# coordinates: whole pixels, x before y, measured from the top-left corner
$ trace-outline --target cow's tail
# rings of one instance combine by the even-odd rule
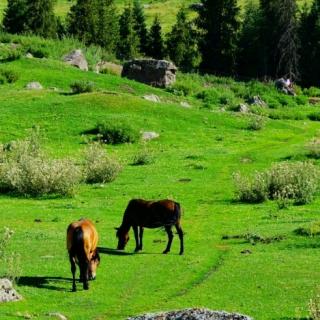
[[[182,212],[180,204],[177,202],[175,202],[174,212],[175,220],[176,222],[180,220],[181,218]]]

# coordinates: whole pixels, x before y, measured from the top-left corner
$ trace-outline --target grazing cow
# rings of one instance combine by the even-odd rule
[[[76,262],[79,266],[80,272],[80,282],[83,282],[83,287],[85,290],[89,290],[88,280],[95,279],[96,275],[96,269],[100,262],[100,257],[97,248],[98,238],[98,234],[93,224],[90,220],[84,219],[71,223],[68,227],[67,232],[67,248],[71,265],[71,270],[73,277],[73,282],[72,291],[76,291],[75,275],[76,269]]]
[[[179,203],[170,200],[150,201],[139,199],[132,199],[129,203],[124,213],[122,223],[120,227],[116,228],[117,232],[116,235],[118,238],[118,250],[123,250],[129,240],[129,231],[131,227],[133,228],[135,237],[136,245],[135,252],[142,250],[142,240],[144,227],[149,228],[153,228],[164,227],[168,235],[168,241],[167,246],[163,253],[167,254],[170,250],[173,237],[172,226],[175,225],[180,241],[180,255],[182,255],[184,251],[183,238],[183,233],[180,222],[181,216],[181,209]]]

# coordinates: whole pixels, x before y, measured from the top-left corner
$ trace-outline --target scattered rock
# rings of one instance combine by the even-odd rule
[[[157,87],[168,87],[176,81],[176,74],[177,68],[174,64],[170,62],[165,60],[143,59],[137,59],[125,63],[122,72],[121,76],[129,79],[134,80]]]
[[[43,89],[42,85],[38,82],[31,82],[26,85],[26,89],[33,90],[41,90]]]
[[[250,111],[249,107],[245,104],[240,103],[236,109],[236,111],[237,111],[241,113],[248,113]]]
[[[56,312],[51,312],[53,313],[48,313],[48,316],[58,318],[56,319],[63,320],[67,320],[67,317],[60,313]]]
[[[275,84],[275,87],[280,91],[288,95],[296,96],[294,95],[296,95],[293,89],[292,84],[290,80],[290,79],[285,80],[284,78],[279,78],[281,79],[277,79],[274,84]]]
[[[157,103],[160,102],[160,98],[156,95],[152,94],[148,95],[144,95],[143,98],[146,100]]]
[[[35,57],[29,52],[28,52],[25,57],[31,59]]]
[[[3,279],[0,279],[0,303],[6,302],[15,301],[21,300],[21,296],[15,291],[12,284],[10,280],[5,278],[1,278]]]
[[[200,308],[196,308],[192,309],[187,309],[176,311],[165,312],[154,314],[147,314],[135,317],[127,318],[127,320],[252,320],[252,318],[244,315],[232,313],[228,313],[224,311],[212,311],[208,309]]]
[[[187,102],[181,102],[180,105],[185,108],[191,108],[191,105]]]
[[[263,101],[260,96],[254,96],[250,98],[249,98],[247,102],[251,105],[259,106],[261,107],[265,107],[267,106],[266,102]]]
[[[95,72],[98,73],[103,73],[105,69],[106,70],[111,74],[118,75],[120,76],[122,72],[123,68],[122,65],[117,64],[105,61],[100,61],[95,67]]]
[[[69,55],[64,56],[64,60],[66,63],[76,67],[84,71],[88,71],[88,64],[86,59],[84,55],[83,54],[81,49],[77,49],[68,54]]]
[[[145,141],[147,141],[155,139],[159,137],[160,135],[158,133],[150,131],[151,132],[143,132],[142,135],[142,139]]]

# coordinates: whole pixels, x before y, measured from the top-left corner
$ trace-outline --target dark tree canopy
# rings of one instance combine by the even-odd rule
[[[148,37],[148,33],[146,25],[145,17],[144,13],[143,8],[139,0],[134,0],[133,11],[134,18],[135,22],[134,25],[134,29],[138,36],[139,40],[139,51],[144,54],[147,54],[147,49],[148,43],[147,45]]]
[[[164,57],[165,51],[164,42],[162,36],[162,30],[159,18],[160,17],[156,16],[150,29],[148,43],[148,48],[147,52],[149,56],[155,59],[163,59]]]

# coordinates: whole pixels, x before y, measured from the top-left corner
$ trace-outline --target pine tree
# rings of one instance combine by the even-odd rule
[[[96,0],[77,0],[77,2],[71,7],[67,17],[68,30],[71,35],[75,36],[84,42],[84,43],[89,44],[94,43],[96,38],[95,36],[96,32],[97,19],[96,4]]]
[[[183,6],[177,14],[177,20],[171,31],[168,36],[166,43],[167,51],[171,60],[181,69],[185,71],[193,71],[198,65],[200,61],[200,57],[197,45],[197,38],[196,33],[191,23],[187,19],[186,11]]]
[[[25,0],[8,0],[7,5],[7,6],[4,12],[3,25],[5,31],[7,32],[16,34],[21,33],[26,31],[26,27],[25,23],[26,21],[27,1]]]
[[[148,39],[148,49],[147,51],[149,56],[155,59],[163,59],[164,57],[165,52],[164,43],[162,36],[162,30],[159,18],[160,17],[156,16],[150,29]]]
[[[97,0],[96,6],[97,12],[97,23],[95,35],[94,43],[99,45],[105,49],[109,52],[115,52],[115,51],[119,36],[119,32],[118,17],[116,13],[116,8],[113,0]]]
[[[315,0],[310,8],[306,6],[303,9],[301,16],[301,21],[299,31],[299,36],[301,44],[300,49],[301,61],[300,65],[301,77],[301,83],[306,86],[320,86],[320,67],[319,63],[320,55],[320,46],[319,42],[320,36],[320,0]]]
[[[204,34],[202,39],[200,42],[200,49],[202,57],[201,69],[206,72],[224,75],[231,75],[235,73],[238,36],[240,25],[238,18],[240,9],[237,5],[237,0],[217,0],[213,1],[209,0],[202,0],[203,7],[199,11],[199,16],[197,20],[197,24]]]
[[[117,47],[117,56],[121,59],[125,59],[129,60],[137,56],[139,52],[138,45],[139,47],[139,39],[134,29],[134,25],[135,23],[133,14],[133,10],[131,4],[127,5],[124,10],[120,17],[119,24],[119,39]]]
[[[135,0],[133,6],[133,13],[135,21],[134,28],[139,38],[139,51],[144,54],[147,54],[147,48],[148,34],[146,24],[145,17],[143,9],[139,0]]]
[[[28,31],[34,33],[43,37],[55,37],[57,30],[57,22],[54,13],[54,0],[27,0],[26,23]]]

